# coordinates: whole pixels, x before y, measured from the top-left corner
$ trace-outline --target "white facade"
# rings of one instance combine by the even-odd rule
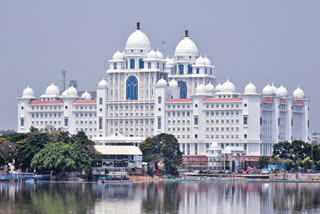
[[[280,141],[304,140],[308,142],[309,124],[309,99],[305,98],[304,92],[298,87],[291,97],[284,86],[277,88],[273,85],[267,85],[261,94],[257,92],[255,85],[250,82],[245,88],[243,93],[237,90],[234,84],[228,80],[222,84],[216,84],[214,67],[208,58],[201,56],[197,47],[186,32],[185,36],[178,44],[175,50],[173,58],[164,59],[161,52],[152,50],[148,37],[140,29],[138,24],[137,30],[130,35],[123,52],[117,51],[109,61],[110,65],[106,73],[106,79],[101,80],[96,89],[96,99],[92,99],[91,95],[87,92],[79,96],[77,90],[71,87],[61,94],[57,86],[51,84],[40,98],[35,97],[32,89],[28,87],[24,91],[22,97],[18,98],[18,132],[28,132],[31,126],[38,128],[42,131],[59,130],[68,131],[73,134],[82,129],[90,138],[118,135],[143,138],[164,132],[174,134],[179,141],[181,150],[185,155],[206,156],[208,147],[215,141],[221,149],[231,146],[242,147],[248,156],[272,155],[272,145]]]

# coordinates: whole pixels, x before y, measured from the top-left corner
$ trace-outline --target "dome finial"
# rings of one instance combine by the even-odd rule
[[[140,30],[140,22],[137,22],[136,25],[137,25],[136,29],[139,30]]]
[[[185,30],[185,37],[189,37],[188,32],[188,30]]]

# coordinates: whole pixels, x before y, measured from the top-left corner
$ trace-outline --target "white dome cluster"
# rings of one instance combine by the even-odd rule
[[[197,66],[205,66],[206,64],[206,63],[205,59],[201,56],[200,56],[196,59],[195,64]]]
[[[140,25],[141,24],[137,23],[137,27],[136,31],[131,34],[128,38],[126,44],[125,49],[128,50],[136,49],[141,50],[150,50],[150,42],[148,38],[145,33],[143,33],[140,29]]]
[[[220,84],[216,85],[215,90],[216,92],[220,92],[222,88],[222,85],[219,83]]]
[[[60,92],[59,88],[55,85],[54,84],[53,82],[52,84],[48,86],[45,92],[45,96],[59,96]]]
[[[277,89],[276,94],[277,96],[282,97],[287,97],[288,93],[287,89],[282,85]]]
[[[188,37],[188,31],[186,31],[186,35],[185,35],[184,39],[181,40],[176,47],[174,54],[175,57],[181,56],[184,57],[197,57],[199,56],[199,52],[197,47],[193,41]]]
[[[166,60],[166,67],[174,67],[174,60],[172,58],[168,58],[168,57],[164,60]]]
[[[81,96],[82,99],[87,100],[91,100],[92,98],[90,94],[90,92],[89,94],[86,90]]]
[[[176,80],[172,79],[169,83],[169,86],[174,88],[178,88],[178,84]]]
[[[124,56],[123,52],[120,52],[119,50],[113,54],[113,60],[116,61],[122,61]]]
[[[257,94],[256,86],[255,85],[251,83],[251,80],[245,87],[244,94],[249,95],[253,95]]]
[[[101,88],[106,88],[108,85],[106,80],[104,79],[103,79],[98,83],[98,87]]]
[[[196,95],[207,95],[206,87],[201,83],[197,86],[196,91]]]
[[[222,84],[220,92],[227,93],[232,93],[236,92],[236,88],[234,84],[228,80],[226,82]]]
[[[206,91],[207,93],[212,94],[213,93],[215,89],[213,85],[209,82],[206,86],[205,85]]]
[[[22,98],[34,98],[34,93],[33,89],[28,86],[28,87],[23,90],[23,93]]]
[[[165,79],[161,78],[157,83],[157,86],[163,87],[168,85],[167,81]]]
[[[61,98],[76,98],[78,97],[78,93],[77,89],[73,86],[70,87],[63,92],[61,96],[63,97]]]
[[[147,57],[149,59],[161,59],[162,61],[163,57],[163,54],[158,50],[156,51],[152,50],[148,52]]]
[[[298,87],[298,88],[294,90],[293,94],[293,98],[296,99],[297,99],[301,100],[305,98],[304,91]]]
[[[266,96],[272,96],[274,94],[274,90],[272,86],[269,84],[267,84],[263,89],[263,95]]]

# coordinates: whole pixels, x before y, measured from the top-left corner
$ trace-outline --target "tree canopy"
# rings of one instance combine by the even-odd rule
[[[52,170],[58,173],[61,172],[76,170],[76,162],[75,162],[77,154],[76,153],[73,149],[71,145],[66,144],[62,142],[58,142],[54,143],[49,144],[35,155],[32,160],[31,163],[31,167],[38,169],[41,172],[49,172]]]
[[[173,175],[178,175],[177,169],[182,163],[182,153],[179,148],[179,144],[177,140],[174,135],[162,133],[153,137],[148,137],[144,142],[140,144],[140,148],[143,154],[143,160],[147,162],[151,162],[155,165],[159,165],[157,164],[161,161],[165,162],[164,163],[166,172]]]

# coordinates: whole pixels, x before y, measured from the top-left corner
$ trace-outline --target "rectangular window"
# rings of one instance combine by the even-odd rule
[[[161,129],[161,117],[158,117],[158,129]]]
[[[64,126],[68,126],[68,118],[64,118]]]
[[[198,125],[198,116],[194,116],[194,125]]]
[[[117,68],[117,63],[113,63],[113,69],[116,70]]]
[[[293,127],[293,119],[291,119],[291,127]]]
[[[201,73],[199,72],[199,68],[196,69],[196,74],[197,74]]]
[[[262,125],[262,117],[260,117],[260,125]]]
[[[158,96],[158,104],[161,104],[162,100],[161,96]]]
[[[192,66],[190,65],[188,65],[188,74],[192,74]]]
[[[103,100],[101,96],[99,99],[99,104],[102,105],[103,104]]]
[[[247,134],[244,134],[244,138],[246,139],[247,138]]]
[[[99,117],[99,129],[102,129],[102,117]]]
[[[148,69],[151,69],[151,62],[148,62]]]
[[[243,121],[245,126],[246,125],[247,125],[248,120],[247,122],[248,118],[248,116],[246,114],[244,117],[244,121]]]
[[[158,61],[157,63],[157,69],[161,68],[160,67],[160,65]]]
[[[198,155],[198,146],[199,145],[195,144],[195,155]]]
[[[21,118],[20,121],[20,125],[23,126],[24,126],[24,118]]]

